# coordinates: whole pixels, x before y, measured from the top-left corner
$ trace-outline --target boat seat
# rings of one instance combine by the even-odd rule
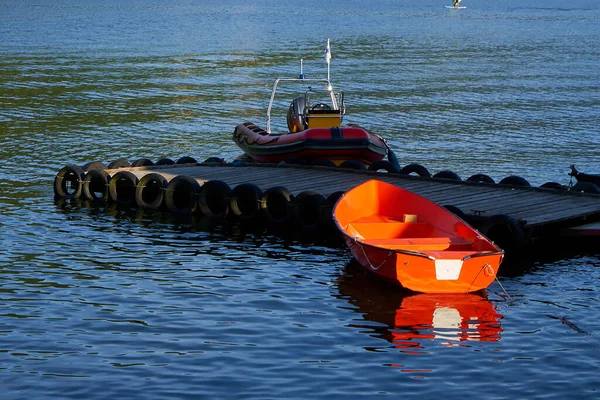
[[[433,237],[431,238],[408,238],[386,239],[366,239],[363,243],[392,249],[415,250],[444,250],[450,247],[451,241],[449,237]]]
[[[469,240],[462,238],[438,237],[426,237],[422,238],[403,238],[381,239],[367,239],[363,240],[363,243],[397,250],[397,249],[408,250],[418,250],[422,251],[429,250],[458,250],[462,249],[466,250],[471,248],[472,244]]]
[[[394,239],[400,237],[410,237],[421,238],[435,237],[435,228],[430,224],[422,222],[392,222],[392,220],[377,222],[352,222],[349,226],[353,231],[358,233],[363,237],[373,239]]]
[[[307,115],[308,128],[326,128],[339,127],[341,126],[342,116],[340,110],[311,110]]]
[[[375,215],[371,215],[357,219],[352,221],[353,224],[360,223],[389,223],[404,222],[403,217],[401,217],[395,218],[383,215],[373,214]]]

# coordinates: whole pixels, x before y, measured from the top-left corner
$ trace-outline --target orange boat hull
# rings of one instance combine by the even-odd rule
[[[339,230],[344,234],[346,243],[356,260],[366,269],[392,282],[414,291],[428,293],[469,293],[486,288],[494,281],[503,257],[503,251],[492,242],[462,220],[441,206],[411,192],[377,180],[371,180],[350,190],[339,199],[334,209],[334,220]]]

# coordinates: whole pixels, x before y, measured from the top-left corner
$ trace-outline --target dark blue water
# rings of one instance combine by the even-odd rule
[[[297,2],[256,1],[0,1],[0,365],[0,385],[5,399],[204,398],[372,398],[390,396],[409,398],[598,398],[600,253],[564,250],[546,259],[521,260],[527,271],[492,284],[481,296],[431,297],[400,292],[362,273],[343,247],[281,238],[258,228],[249,231],[236,224],[195,219],[175,220],[167,216],[53,201],[52,180],[62,165],[100,161],[220,156],[230,160],[241,154],[229,137],[235,125],[247,120],[263,125],[269,92],[275,77],[296,77],[302,57],[307,75],[325,77],[323,51],[328,37],[332,44],[332,78],[337,89],[345,89],[349,123],[358,123],[386,137],[403,165],[417,161],[433,173],[447,168],[464,177],[483,172],[497,180],[518,174],[536,186],[552,180],[567,185],[570,163],[585,172],[600,172],[600,68],[600,5],[594,0],[462,1],[467,10],[447,10],[443,1]]]

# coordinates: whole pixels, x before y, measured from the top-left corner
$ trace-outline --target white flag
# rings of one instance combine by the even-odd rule
[[[324,56],[328,65],[330,64],[331,58],[330,40],[328,38],[327,45],[327,46],[325,50]]]

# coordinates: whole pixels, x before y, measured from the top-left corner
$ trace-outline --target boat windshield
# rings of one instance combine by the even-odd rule
[[[335,93],[329,80],[325,79],[279,78],[274,83],[267,111],[266,124],[266,132],[271,134],[271,117],[274,110],[287,110],[292,100],[299,95],[305,97],[307,110],[313,107],[327,107],[331,110],[338,111],[343,115],[345,112],[345,108],[343,100],[343,92]],[[285,94],[276,98],[278,91]],[[281,117],[283,122],[285,117]]]

